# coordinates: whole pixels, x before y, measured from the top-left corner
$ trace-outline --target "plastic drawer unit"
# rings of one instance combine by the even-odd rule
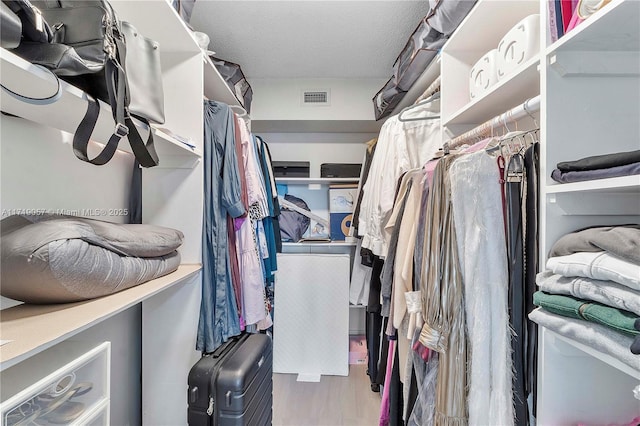
[[[3,426],[34,425],[44,426],[66,424],[78,425],[97,424],[108,424],[108,407],[110,391],[110,341],[99,344],[67,341],[59,344],[24,361],[2,372],[0,378],[2,384],[0,410]],[[107,408],[106,417],[100,415],[106,404]]]
[[[88,413],[87,414],[85,419],[83,416],[82,424],[88,426],[110,426],[110,404],[109,400],[105,400],[97,407]]]

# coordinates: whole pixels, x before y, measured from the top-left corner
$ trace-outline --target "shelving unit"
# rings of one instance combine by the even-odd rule
[[[183,263],[175,273],[110,296],[73,304],[45,306],[21,305],[2,310],[0,325],[1,339],[13,341],[0,346],[0,368],[17,367],[36,354],[45,354],[71,339],[103,339],[108,334],[112,346],[113,388],[119,393],[98,413],[115,424],[187,424],[184,380],[199,355],[195,348],[201,290],[201,252],[203,189],[203,97],[235,105],[239,103],[215,68],[204,56],[191,32],[167,0],[134,1],[110,0],[120,20],[130,22],[143,35],[159,43],[160,49],[166,122],[152,128],[161,166],[142,170],[143,223],[165,226],[181,230],[185,238],[180,250]],[[133,156],[126,140],[122,141],[114,158],[106,166],[96,167],[75,159],[70,146],[72,135],[87,109],[87,94],[61,81],[61,97],[49,105],[38,106],[22,102],[1,91],[2,110],[27,120],[2,116],[2,208],[10,210],[34,208],[76,211],[98,207],[122,209],[128,207]],[[39,98],[50,96],[57,91],[57,82],[50,72],[26,62],[10,51],[0,49],[1,80],[3,85],[21,95]],[[91,141],[103,145],[112,133],[114,125],[109,106],[101,102],[101,112]],[[188,147],[171,134],[190,141],[196,148]],[[105,220],[123,222],[127,217],[101,217]],[[90,153],[99,147],[90,146]]]
[[[357,183],[359,180],[359,178],[293,178],[289,178],[275,177],[276,183],[285,184],[295,185],[300,184],[312,184],[325,185],[345,183]]]
[[[562,235],[589,226],[640,223],[640,176],[630,176],[563,184],[553,181],[550,176],[557,163],[597,155],[640,149],[640,128],[637,123],[640,112],[640,27],[640,3],[632,0],[614,0],[551,45],[546,16],[547,3],[541,4],[542,30],[541,78],[540,211],[540,266],[544,268],[550,248]],[[640,378],[640,367],[634,370],[610,356],[540,326],[537,408],[539,425],[575,424],[581,422],[592,424],[624,423],[640,415],[640,402],[633,397],[632,390]]]
[[[500,41],[511,28],[527,16],[539,13],[540,6],[538,1],[523,0],[510,2],[484,1],[480,0],[463,21],[444,46],[442,50],[442,67],[441,88],[443,95],[441,101],[441,114],[444,132],[450,137],[455,137],[523,102],[539,94],[539,54],[533,57],[508,76],[499,81],[479,98],[471,100],[469,90],[469,76],[471,69],[479,59],[491,50],[497,48]],[[478,28],[482,28],[481,35]]]

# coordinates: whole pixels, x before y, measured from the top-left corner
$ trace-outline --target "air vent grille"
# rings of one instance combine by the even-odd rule
[[[321,104],[325,104],[325,105],[329,103],[329,95],[328,91],[303,91],[303,104],[311,104],[316,105]]]

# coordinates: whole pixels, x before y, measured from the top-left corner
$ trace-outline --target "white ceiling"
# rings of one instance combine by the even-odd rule
[[[191,20],[194,29],[207,33],[211,40],[209,49],[216,52],[216,56],[239,64],[247,78],[390,78],[392,74],[392,65],[411,34],[428,11],[429,1],[348,1],[336,0],[314,1],[301,0],[281,1],[247,1],[197,0]]]

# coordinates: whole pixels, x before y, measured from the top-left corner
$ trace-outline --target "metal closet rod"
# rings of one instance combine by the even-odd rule
[[[522,104],[484,123],[470,131],[463,134],[445,143],[443,147],[445,151],[458,147],[480,136],[488,136],[492,130],[506,125],[528,116],[534,118],[532,114],[540,110],[540,95],[529,99]]]

